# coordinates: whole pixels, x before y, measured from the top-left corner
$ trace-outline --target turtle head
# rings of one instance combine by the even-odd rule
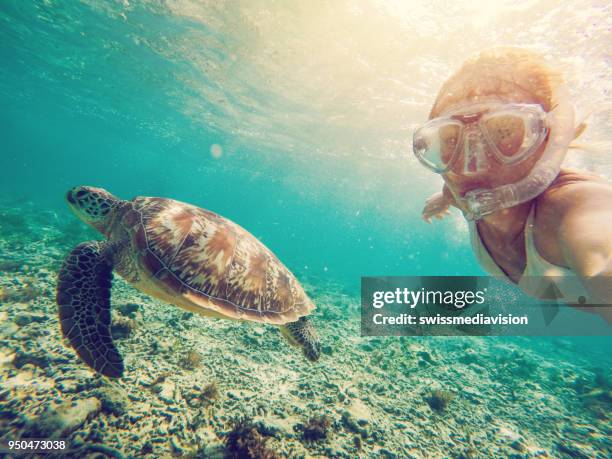
[[[121,201],[110,193],[104,189],[86,186],[79,186],[71,189],[67,192],[66,196],[69,206],[76,215],[84,222],[104,234],[113,215],[113,210],[118,206]]]

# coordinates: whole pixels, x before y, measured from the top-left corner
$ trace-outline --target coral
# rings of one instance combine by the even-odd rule
[[[207,448],[203,445],[201,445],[191,450],[184,451],[183,453],[180,457],[184,458],[185,459],[206,459],[210,457],[212,457],[207,454]]]
[[[9,211],[3,210],[0,214],[0,231],[8,235],[11,235],[17,233],[26,233],[28,227],[27,220],[23,216],[23,215],[16,210]]]
[[[23,262],[21,262],[13,260],[4,260],[0,261],[0,272],[6,272],[4,273],[13,272],[17,272],[22,270],[24,265]]]
[[[51,363],[51,359],[49,355],[43,352],[38,352],[34,353],[18,350],[13,361],[13,365],[17,368],[22,368],[24,365],[29,364],[42,368],[47,368]]]
[[[135,318],[136,313],[140,311],[141,307],[139,304],[135,303],[125,303],[116,306],[116,310],[120,312],[121,314],[130,318]]]
[[[171,372],[167,371],[161,373],[147,386],[152,387],[162,383],[170,376],[171,376]]]
[[[610,406],[612,406],[612,391],[601,388],[596,388],[589,392],[581,395],[582,402],[585,408],[592,412],[595,417],[602,420],[607,420],[610,416]]]
[[[67,400],[58,405],[54,404],[48,404],[42,412],[35,418],[27,420],[25,435],[35,437],[41,437],[66,436],[79,428],[89,419],[97,415],[101,408],[101,403],[97,398],[93,397],[75,400]]]
[[[210,401],[215,400],[219,397],[219,392],[218,388],[217,383],[213,381],[213,382],[205,386],[202,391],[200,399],[201,398],[203,398]]]
[[[517,351],[515,351],[510,354],[499,359],[498,362],[498,369],[497,373],[500,381],[512,381],[517,378],[525,381],[528,380],[533,379],[538,369],[538,366],[535,361],[522,353]]]
[[[195,386],[193,390],[191,390],[183,395],[186,400],[191,407],[195,407],[208,404],[212,404],[219,396],[219,391],[217,383],[214,381],[200,389],[200,386]]]
[[[180,360],[180,364],[184,369],[189,370],[194,370],[198,368],[202,365],[203,358],[201,354],[196,351],[192,349],[187,352]]]
[[[34,284],[35,279],[25,278],[21,286],[17,287],[0,288],[0,302],[19,303],[27,303],[41,296],[42,290]]]
[[[328,438],[329,432],[331,425],[331,421],[328,416],[323,415],[310,418],[309,423],[301,428],[302,432],[303,438],[308,441],[315,441],[322,440]]]
[[[456,454],[453,459],[474,459],[478,457],[476,452],[473,448],[469,447],[466,448],[456,453]]]
[[[117,459],[123,459],[126,457],[118,450],[105,445],[97,444],[87,444],[77,451],[77,457],[106,457]],[[94,453],[99,453],[103,456],[98,456]],[[95,454],[92,456],[91,453]]]
[[[137,324],[134,320],[128,319],[124,317],[117,317],[113,320],[111,328],[111,332],[113,339],[122,339],[129,338],[137,328]]]
[[[591,386],[589,380],[582,376],[579,376],[574,380],[572,386],[571,386],[577,394],[584,394],[588,392],[590,390]]]
[[[592,370],[594,374],[594,382],[595,386],[604,389],[612,387],[612,384],[610,380],[610,376],[604,369],[600,368],[596,368]]]
[[[95,390],[92,394],[93,395],[100,400],[102,411],[119,416],[124,415],[128,410],[129,404],[129,400],[124,390],[118,386],[104,386],[106,387],[101,387]]]
[[[434,389],[424,398],[432,410],[440,413],[444,411],[448,406],[455,396],[452,392],[440,389]]]
[[[252,421],[246,418],[242,418],[234,422],[234,426],[228,435],[225,444],[225,459],[280,459],[281,456],[266,446],[267,438],[262,435]]]
[[[593,416],[601,420],[605,420],[609,418],[610,406],[612,403],[612,389],[610,385],[610,379],[606,371],[600,368],[595,368],[591,370],[593,374],[593,379],[578,375],[571,386],[582,403],[585,409],[589,410]]]

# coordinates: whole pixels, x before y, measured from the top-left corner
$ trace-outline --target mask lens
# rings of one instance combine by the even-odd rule
[[[532,149],[536,146],[540,138],[542,124],[537,114],[529,112],[510,112],[493,113],[482,120],[482,124],[489,140],[494,146],[499,154],[501,159],[511,163],[522,159],[527,155],[532,153]]]
[[[502,155],[508,157],[512,157],[519,153],[523,144],[523,140],[525,135],[525,127],[522,119],[518,117],[510,115],[498,115],[487,119],[484,123],[490,139]]]
[[[455,155],[460,141],[462,127],[459,123],[452,121],[447,121],[442,123],[430,123],[417,130],[414,135],[413,142],[414,153],[425,166],[437,172],[444,172],[448,167]]]

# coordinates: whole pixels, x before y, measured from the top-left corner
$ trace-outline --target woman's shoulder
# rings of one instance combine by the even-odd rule
[[[592,202],[606,202],[608,205],[612,196],[612,182],[604,177],[593,173],[576,169],[563,169],[558,176],[542,195],[538,196],[538,207],[549,207],[549,210],[555,210],[559,212],[569,208],[575,208],[576,205],[585,204]]]
[[[589,172],[571,169],[564,169],[547,190],[536,198],[534,240],[536,248],[543,258],[551,263],[561,266],[571,266],[563,253],[559,231],[563,229],[581,227],[584,237],[589,238],[590,231],[595,229],[592,222],[597,221],[604,225],[609,223],[602,220],[602,211],[612,210],[612,183],[603,177]]]
[[[552,190],[574,184],[585,183],[585,182],[602,184],[607,185],[611,185],[610,181],[604,177],[591,172],[575,169],[571,169],[562,169],[557,177],[546,191]]]

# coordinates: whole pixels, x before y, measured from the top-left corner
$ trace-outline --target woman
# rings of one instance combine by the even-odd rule
[[[489,274],[505,278],[533,297],[545,299],[559,298],[571,305],[599,305],[588,308],[612,322],[611,306],[612,302],[612,184],[590,173],[560,168],[569,144],[584,128],[574,126],[574,112],[560,76],[546,65],[538,54],[518,48],[495,48],[467,61],[442,87],[431,111],[428,122],[415,131],[413,141],[414,153],[424,166],[442,175],[445,183],[443,191],[429,198],[422,214],[427,222],[433,217],[443,218],[451,204],[461,210],[469,223],[472,245],[479,262]]]

